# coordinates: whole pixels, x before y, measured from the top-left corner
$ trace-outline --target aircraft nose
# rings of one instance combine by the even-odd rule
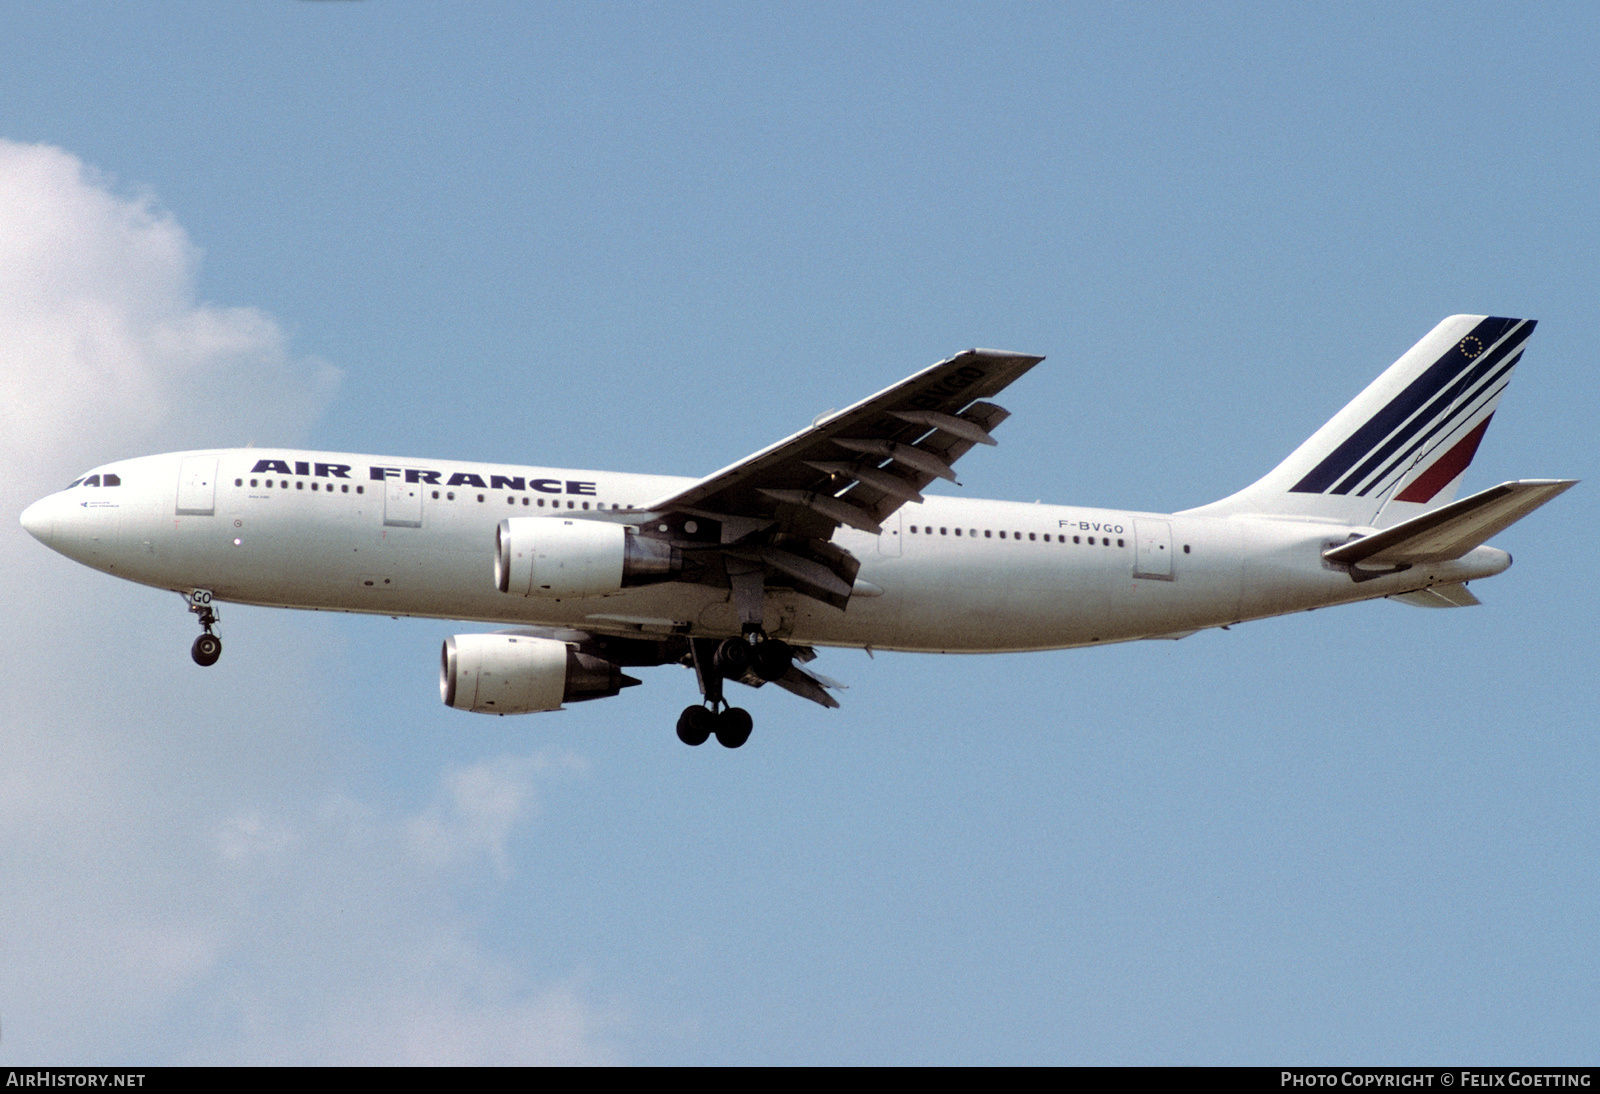
[[[48,546],[53,546],[54,518],[52,498],[45,498],[33,503],[22,512],[20,522],[23,528],[36,539]]]

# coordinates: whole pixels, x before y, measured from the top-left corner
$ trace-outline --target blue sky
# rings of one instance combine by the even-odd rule
[[[1266,471],[1445,314],[1529,315],[1542,323],[1469,473],[1466,490],[1517,477],[1593,477],[1600,18],[1584,5],[1500,6],[445,6],[365,3],[35,5],[0,18],[0,361],[10,510],[105,459],[202,445],[255,443],[701,475],[950,353],[979,344],[1048,356],[1003,399],[1015,417],[962,467],[968,495],[1170,511],[1226,495]],[[435,687],[438,642],[463,625],[224,609],[227,656],[209,673],[188,662],[193,623],[171,595],[111,581],[0,529],[11,584],[0,661],[16,699],[0,739],[0,1018],[5,1062],[553,1061],[667,1063],[1592,1063],[1600,988],[1594,583],[1575,565],[1599,517],[1587,482],[1496,540],[1518,559],[1470,611],[1427,612],[1380,602],[1117,649],[966,659],[828,651],[817,667],[852,686],[832,713],[769,690],[746,694],[758,731],[739,753],[681,747],[670,725],[695,688],[681,668],[644,670],[647,686],[557,715],[481,720],[442,708]]]

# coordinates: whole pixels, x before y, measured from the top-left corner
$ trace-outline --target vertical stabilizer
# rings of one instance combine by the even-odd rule
[[[1458,315],[1445,319],[1265,477],[1234,495],[1191,512],[1219,515],[1239,513],[1298,515],[1365,526],[1389,526],[1452,500],[1535,324],[1534,320]]]

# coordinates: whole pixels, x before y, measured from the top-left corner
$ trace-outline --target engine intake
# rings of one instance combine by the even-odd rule
[[[580,598],[609,595],[627,587],[672,579],[683,567],[680,553],[668,543],[639,535],[624,525],[599,521],[550,517],[502,519],[496,530],[495,579],[499,591],[526,597],[555,598]]]
[[[441,698],[448,707],[482,713],[510,714],[557,710],[565,703],[615,696],[622,689],[642,682],[621,672],[617,664],[571,649],[566,643],[553,639],[511,634],[469,634],[449,637],[442,646],[440,684]]]

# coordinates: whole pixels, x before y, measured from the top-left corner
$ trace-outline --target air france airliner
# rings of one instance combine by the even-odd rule
[[[990,400],[1043,358],[973,349],[931,367],[703,479],[294,450],[223,449],[145,456],[102,465],[25,509],[22,526],[54,551],[118,577],[180,593],[202,627],[191,656],[202,667],[218,661],[221,602],[476,621],[503,629],[451,636],[442,646],[442,701],[461,710],[502,715],[553,710],[640,683],[623,669],[674,663],[693,669],[703,701],[682,711],[676,731],[685,744],[744,745],[753,720],[726,700],[724,682],[777,686],[831,708],[840,685],[808,667],[822,646],[951,653],[1041,650],[1177,637],[1253,619],[1379,597],[1428,608],[1476,605],[1467,583],[1505,571],[1512,558],[1485,541],[1572,486],[1576,480],[1514,480],[1455,501],[1455,495],[1535,324],[1533,320],[1459,315],[1445,319],[1265,477],[1221,501],[1170,514],[932,496],[922,492],[976,445],[989,445],[1008,412]]]

